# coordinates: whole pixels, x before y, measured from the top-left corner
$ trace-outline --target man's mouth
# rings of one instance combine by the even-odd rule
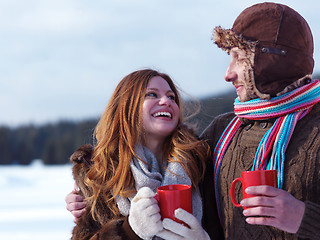
[[[235,85],[236,90],[238,91],[242,89],[243,85]]]
[[[157,112],[151,116],[156,117],[166,117],[171,119],[172,117],[171,113],[169,112]]]

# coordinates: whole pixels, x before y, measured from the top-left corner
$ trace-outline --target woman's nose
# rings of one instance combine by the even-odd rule
[[[166,105],[170,106],[171,104],[171,99],[170,99],[166,96],[162,96],[160,99],[159,104],[162,105]]]

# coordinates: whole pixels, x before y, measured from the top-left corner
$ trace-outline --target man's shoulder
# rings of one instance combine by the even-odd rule
[[[219,128],[224,126],[226,127],[229,123],[235,116],[234,112],[226,112],[228,113],[224,113],[219,115],[215,117],[209,125],[210,126],[214,125],[218,125]]]
[[[316,103],[318,104],[315,104],[309,114],[308,114],[301,120],[307,120],[309,122],[315,122],[320,124],[320,102]]]
[[[313,107],[312,112],[311,110],[311,114],[313,114],[317,116],[319,116],[320,108],[320,102],[316,103]]]
[[[204,137],[205,139],[209,137],[207,136],[212,136],[212,134],[217,135],[221,134],[223,131],[234,117],[235,117],[235,114],[232,112],[228,112],[219,115],[213,119],[206,129],[205,129],[201,135],[202,139]]]
[[[213,119],[213,121],[218,120],[230,120],[234,118],[235,116],[234,112],[226,112],[228,113],[224,113],[219,115]]]

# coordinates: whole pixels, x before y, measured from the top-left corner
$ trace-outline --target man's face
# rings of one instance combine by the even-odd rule
[[[231,49],[230,54],[231,60],[224,77],[227,82],[231,82],[235,86],[238,97],[240,102],[244,102],[250,100],[251,100],[248,93],[248,87],[247,83],[245,79],[246,72],[248,68],[246,52],[236,47]]]

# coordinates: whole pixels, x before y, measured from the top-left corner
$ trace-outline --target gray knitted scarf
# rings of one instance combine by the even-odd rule
[[[133,158],[130,164],[130,167],[134,177],[135,181],[135,187],[137,191],[143,187],[147,187],[151,188],[155,193],[157,188],[157,187],[166,185],[171,184],[185,184],[192,185],[191,181],[184,169],[182,165],[176,162],[171,162],[166,166],[167,170],[162,167],[158,162],[155,156],[150,150],[143,146],[139,144],[136,148],[136,152],[139,157],[145,161],[145,163],[137,158]],[[199,192],[193,189],[192,192],[192,196],[193,214],[201,223],[202,213],[202,201]],[[132,198],[127,198],[117,197],[117,205],[121,214],[127,216],[129,212],[130,207]]]

